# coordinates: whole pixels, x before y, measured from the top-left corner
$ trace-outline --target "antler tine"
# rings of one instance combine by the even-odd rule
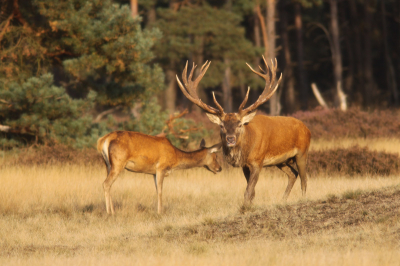
[[[197,64],[196,66],[194,62],[193,61],[193,66],[189,74],[188,81],[191,82],[192,82],[192,79],[194,71],[197,66]]]
[[[195,80],[194,82],[195,86],[196,88],[198,84],[205,74],[208,69],[209,65],[210,67],[211,61],[209,63],[208,61],[201,67],[201,71],[199,75]]]
[[[185,65],[185,67],[182,73],[182,79],[186,87],[187,85],[188,87],[187,74],[188,60]]]
[[[185,68],[183,71],[182,78],[185,84],[185,86],[181,83],[178,77],[179,76],[176,76],[178,84],[181,90],[188,99],[195,104],[201,108],[205,111],[212,114],[220,115],[224,114],[222,107],[219,104],[217,105],[219,110],[210,106],[209,106],[201,101],[198,96],[196,91],[198,83],[199,83],[201,79],[204,75],[208,68],[211,62],[207,62],[205,63],[209,63],[202,66],[202,70],[200,74],[196,79],[195,81],[192,81],[193,74],[196,67],[194,63],[193,66],[189,75],[189,81],[187,78],[187,67],[188,63],[187,62]]]
[[[202,72],[204,68],[209,62],[208,59],[202,66],[200,70]],[[210,62],[211,64],[211,61]],[[207,68],[208,68],[208,67],[207,66]]]
[[[219,110],[219,111],[222,115],[224,112],[223,108],[221,106],[217,101],[213,90],[212,95],[213,93],[213,99],[215,104]]]
[[[278,81],[275,84],[277,65],[277,61],[275,57],[275,64],[271,59],[272,66],[273,67],[269,68],[266,60],[264,56],[263,55],[263,59],[266,66],[267,71],[266,74],[263,74],[254,70],[250,65],[246,63],[253,72],[264,79],[266,82],[266,84],[263,91],[254,104],[243,110],[242,108],[244,107],[245,103],[244,101],[239,108],[239,112],[243,115],[250,112],[254,111],[256,108],[270,99],[277,89],[281,81],[282,77],[282,72]],[[261,66],[260,69],[262,70]]]
[[[243,101],[239,107],[239,113],[242,111],[247,102],[249,94],[250,88],[249,86],[248,89],[248,90],[245,97]]]

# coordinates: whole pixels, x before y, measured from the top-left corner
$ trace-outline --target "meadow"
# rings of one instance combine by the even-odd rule
[[[256,196],[252,208],[243,208],[242,204],[246,181],[239,169],[225,167],[222,173],[215,175],[203,169],[177,171],[165,179],[163,192],[164,214],[158,215],[156,209],[157,201],[153,178],[147,175],[124,172],[114,184],[111,191],[117,215],[109,217],[106,213],[102,184],[106,174],[105,165],[91,165],[59,164],[43,166],[5,165],[1,168],[0,209],[0,265],[101,265],[105,264],[142,265],[397,265],[400,258],[400,196],[399,175],[385,176],[367,175],[350,178],[343,176],[326,174],[309,178],[306,199],[301,196],[300,184],[297,180],[286,204],[280,200],[287,185],[287,177],[277,170],[264,169],[256,188]],[[396,152],[400,150],[399,141],[387,139],[366,140],[354,140],[312,142],[311,151],[353,145],[371,145],[377,150]]]

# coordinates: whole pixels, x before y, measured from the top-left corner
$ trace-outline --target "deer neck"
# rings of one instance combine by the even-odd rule
[[[180,151],[182,150],[177,149],[176,155],[177,153],[178,162],[177,169],[187,169],[196,167],[200,167],[204,165],[204,160],[208,151],[206,150],[208,149],[202,149],[190,152]]]
[[[227,163],[235,167],[241,167],[245,165],[247,157],[247,148],[246,148],[249,143],[249,136],[245,130],[240,136],[240,138],[237,144],[233,147],[229,147],[225,145],[223,147],[223,156]]]

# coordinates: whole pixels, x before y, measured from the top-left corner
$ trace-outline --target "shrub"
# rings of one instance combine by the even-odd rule
[[[82,165],[102,165],[103,161],[102,156],[98,153],[96,149],[92,148],[80,149],[76,149],[62,144],[58,144],[53,146],[47,146],[39,145],[34,147],[26,148],[18,150],[18,153],[14,153],[12,158],[6,159],[5,164],[9,166],[18,165],[38,166],[55,165],[61,164],[63,165],[67,164]]]
[[[316,177],[322,173],[333,174],[338,174],[353,177],[363,175],[369,175],[386,176],[400,173],[400,159],[397,154],[393,154],[368,150],[367,148],[361,148],[358,146],[354,146],[347,149],[341,149],[343,148],[320,151],[313,151],[309,153],[308,162],[308,172],[312,177]]]
[[[167,111],[162,111],[160,106],[157,102],[156,98],[153,98],[143,105],[140,111],[141,115],[140,119],[133,118],[122,126],[125,130],[129,130],[143,133],[151,135],[157,135],[161,133],[164,133],[166,137],[170,140],[173,145],[179,148],[188,148],[192,143],[197,148],[201,140],[201,139],[206,137],[210,134],[208,130],[203,127],[201,123],[196,123],[193,119],[182,117],[174,118],[168,127],[167,122],[170,117]]]
[[[363,111],[358,108],[350,108],[348,111],[344,112],[338,109],[332,109],[326,110],[319,108],[312,111],[303,111],[294,113],[292,116],[304,122],[311,132],[314,139],[319,138],[323,138],[328,139],[349,137],[354,138],[360,137],[365,138],[392,137],[399,137],[400,127],[400,116],[391,110],[377,110],[370,112]]]

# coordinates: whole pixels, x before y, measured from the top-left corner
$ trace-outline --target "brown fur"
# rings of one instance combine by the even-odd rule
[[[236,167],[242,167],[247,183],[245,195],[245,204],[251,202],[255,195],[255,188],[262,166],[276,166],[286,173],[289,179],[283,198],[287,199],[298,175],[300,175],[302,192],[305,196],[307,183],[306,166],[311,134],[307,127],[300,121],[294,118],[284,117],[255,116],[257,108],[270,99],[277,89],[282,79],[282,73],[276,82],[277,59],[269,69],[266,60],[263,55],[264,62],[267,67],[266,71],[257,72],[248,64],[251,71],[264,79],[266,83],[263,91],[256,102],[244,109],[248,99],[250,87],[237,113],[225,113],[222,106],[218,103],[213,92],[213,98],[216,108],[210,106],[202,102],[197,93],[197,86],[211,63],[206,62],[202,67],[198,77],[192,82],[193,73],[196,66],[194,65],[187,79],[187,63],[182,74],[183,85],[177,76],[178,84],[181,90],[188,99],[206,111],[209,119],[220,126],[224,157],[228,163]],[[295,162],[297,170],[293,167]]]
[[[151,174],[153,175],[158,196],[158,213],[162,213],[162,189],[164,177],[169,175],[170,172],[175,169],[187,169],[197,167],[205,167],[209,170],[215,173],[221,171],[221,166],[218,164],[215,152],[221,147],[220,143],[208,148],[204,148],[203,140],[200,149],[192,152],[185,152],[180,150],[173,146],[167,138],[151,136],[137,132],[121,131],[115,131],[104,136],[98,139],[97,146],[97,150],[102,154],[107,167],[107,177],[103,184],[105,194],[107,213],[115,214],[110,194],[110,190],[113,183],[124,168],[133,172]]]
[[[259,173],[263,167],[276,166],[287,174],[289,179],[283,198],[287,199],[293,186],[299,172],[301,180],[301,186],[303,194],[305,196],[307,183],[306,168],[308,151],[310,143],[311,134],[307,127],[300,121],[291,117],[272,117],[261,115],[256,116],[247,124],[241,125],[241,118],[238,114],[230,113],[221,118],[219,123],[221,127],[221,137],[223,145],[223,151],[224,157],[229,164],[236,167],[242,167],[248,184],[245,194],[245,202],[250,203],[254,197],[255,193],[254,189],[258,179]],[[231,147],[228,146],[229,143],[228,138],[235,139],[235,145]],[[296,163],[297,170],[293,167]],[[214,122],[219,120],[211,120]]]

